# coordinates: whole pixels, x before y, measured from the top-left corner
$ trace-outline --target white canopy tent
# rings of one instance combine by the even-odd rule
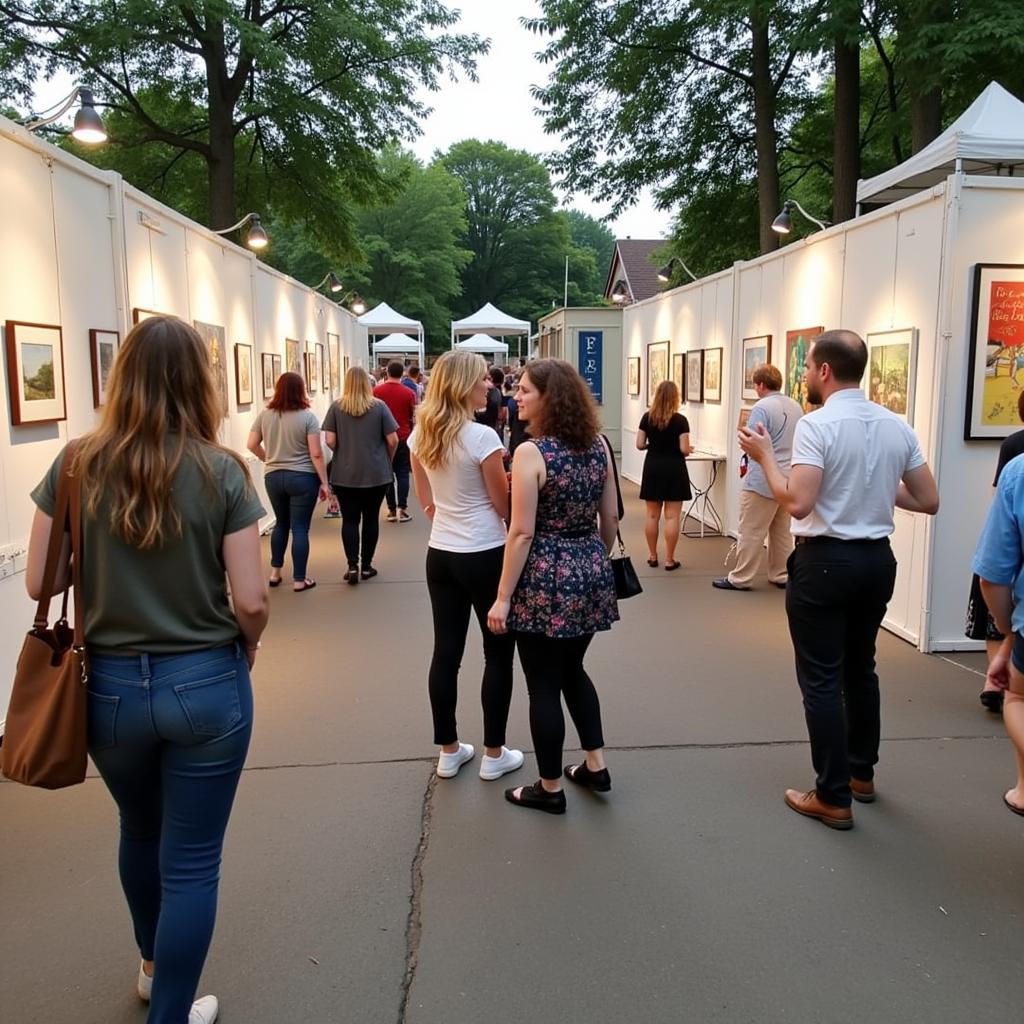
[[[885,205],[943,182],[950,174],[961,171],[968,174],[1014,176],[1024,173],[1024,104],[993,81],[960,117],[926,147],[896,167],[872,178],[858,182],[857,204]]]
[[[499,354],[507,356],[508,350],[507,344],[495,338],[482,333],[478,333],[455,343],[454,348],[458,350],[466,350],[483,354]]]
[[[503,312],[490,303],[486,303],[483,307],[464,319],[452,322],[451,342],[453,350],[456,346],[456,340],[461,335],[473,336],[480,335],[492,338],[502,338],[509,335],[525,335],[529,338],[531,326],[529,321],[518,320]],[[473,351],[484,351],[475,347]],[[507,345],[503,350],[507,355]],[[499,350],[487,350],[493,352]]]
[[[386,303],[382,302],[358,318],[358,323],[366,327],[371,340],[377,336],[383,336],[381,341],[370,341],[375,365],[377,353],[388,354],[417,354],[420,367],[424,366],[424,330],[422,322],[403,316]],[[404,342],[404,347],[380,347],[386,345],[397,346],[400,342]],[[415,335],[416,341],[411,341],[408,335]]]

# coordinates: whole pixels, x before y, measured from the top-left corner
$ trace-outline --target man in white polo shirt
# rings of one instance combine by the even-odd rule
[[[762,428],[740,431],[740,448],[760,464],[775,497],[791,514],[796,547],[790,557],[786,606],[816,776],[816,788],[808,792],[787,789],[784,800],[791,809],[837,829],[852,828],[851,798],[870,803],[875,795],[873,779],[880,738],[880,698],[875,663],[876,638],[895,584],[896,564],[888,539],[893,530],[893,507],[934,515],[938,509],[938,491],[913,430],[893,413],[866,399],[860,387],[868,355],[864,341],[852,331],[836,330],[819,335],[808,354],[804,368],[808,399],[825,407],[803,417],[797,425],[788,481],[774,458],[770,436]]]

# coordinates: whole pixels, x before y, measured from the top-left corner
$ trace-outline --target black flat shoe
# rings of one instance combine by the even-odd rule
[[[511,803],[521,806],[537,809],[553,814],[564,814],[566,810],[566,800],[563,792],[550,793],[546,791],[539,780],[531,786],[517,787],[505,790],[505,798]],[[515,795],[518,788],[519,796]]]
[[[650,567],[654,568],[658,567],[658,561],[657,557],[647,558],[647,563]]]
[[[344,575],[343,580],[350,585],[356,585],[359,581],[359,572],[357,568],[351,567]]]
[[[606,792],[611,790],[610,774],[606,768],[596,772],[591,772],[584,763],[566,766],[563,773],[567,779],[579,785],[597,792]]]
[[[1004,695],[1002,691],[994,690],[983,690],[979,695],[979,701],[985,709],[995,714],[1002,714],[1004,699]]]
[[[366,580],[370,579],[378,575],[378,571],[371,566],[363,568],[361,574],[361,579]]]
[[[280,587],[282,581],[281,577],[277,579],[268,579],[268,586],[272,588]]]

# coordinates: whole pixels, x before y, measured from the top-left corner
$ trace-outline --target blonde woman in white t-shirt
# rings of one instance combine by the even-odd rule
[[[523,765],[523,752],[504,746],[513,682],[514,642],[509,634],[495,635],[487,627],[487,613],[495,599],[502,566],[508,511],[508,484],[502,461],[503,448],[493,428],[474,422],[473,412],[484,405],[491,384],[483,357],[469,352],[445,352],[433,367],[428,392],[417,410],[416,425],[408,440],[416,495],[432,525],[426,561],[426,576],[434,623],[434,648],[429,674],[429,692],[434,725],[434,739],[441,747],[436,774],[442,778],[454,777],[462,765],[474,757],[474,746],[459,741],[456,722],[458,673],[466,642],[471,611],[475,611],[483,639],[484,665],[482,692],[485,755],[481,762],[480,778],[493,781]]]

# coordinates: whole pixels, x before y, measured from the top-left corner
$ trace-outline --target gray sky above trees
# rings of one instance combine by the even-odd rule
[[[426,92],[421,98],[435,110],[423,125],[423,134],[410,146],[421,159],[429,161],[437,150],[447,150],[452,143],[468,138],[491,139],[540,155],[558,147],[558,139],[544,134],[541,119],[533,113],[535,103],[530,94],[531,85],[544,83],[549,70],[533,57],[545,41],[525,30],[518,19],[540,15],[536,0],[451,0],[462,14],[457,31],[476,32],[492,40],[490,52],[479,60],[479,81],[475,83],[462,76],[458,82],[445,81],[437,94]],[[670,213],[655,210],[651,197],[645,193],[639,201],[608,224],[617,237],[651,238],[669,236]],[[37,111],[50,107],[68,93],[75,84],[72,78],[61,73],[50,81],[37,84],[34,107]],[[563,203],[600,218],[610,211],[607,205],[594,204],[585,196],[560,196]]]

